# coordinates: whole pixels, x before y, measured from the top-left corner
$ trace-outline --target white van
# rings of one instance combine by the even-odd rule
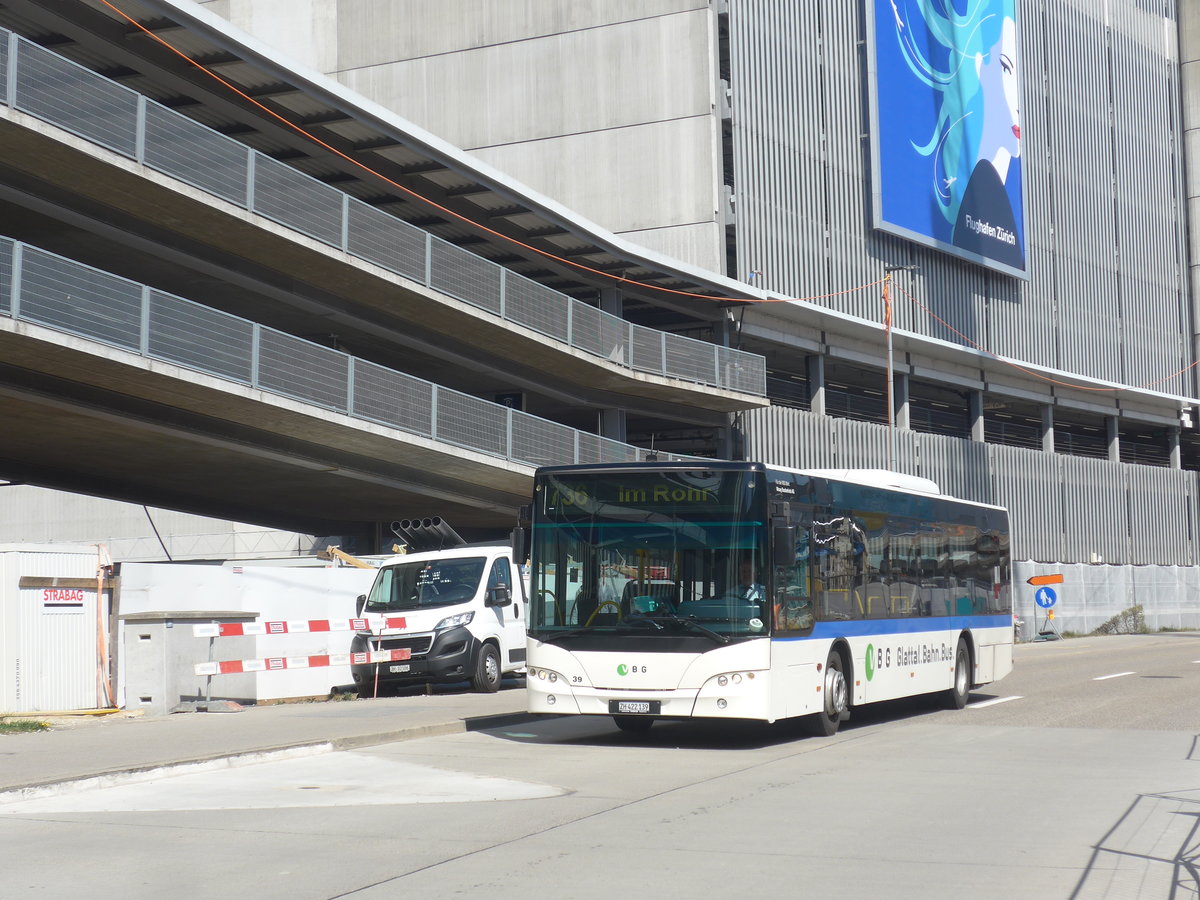
[[[359,697],[382,696],[400,685],[424,682],[470,681],[475,691],[496,692],[503,674],[525,668],[527,608],[524,585],[508,544],[481,546],[460,546],[452,549],[395,556],[380,568],[369,593],[358,598],[358,614],[374,624],[384,619],[402,627],[386,627],[357,633],[352,644],[352,652],[406,649],[412,654],[409,660],[351,666]]]

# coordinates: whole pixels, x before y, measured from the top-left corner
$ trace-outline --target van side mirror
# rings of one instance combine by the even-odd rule
[[[367,595],[365,594],[360,594],[356,600],[356,617],[361,617],[366,603]]]
[[[486,605],[490,606],[499,607],[510,605],[512,601],[511,593],[508,586],[501,583],[490,589],[487,596]]]

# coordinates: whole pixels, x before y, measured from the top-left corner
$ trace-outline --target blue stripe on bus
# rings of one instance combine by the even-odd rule
[[[879,635],[961,630],[996,627],[1012,628],[1013,622],[1011,614],[883,619],[818,621],[810,635],[796,636],[779,635],[773,636],[773,640],[806,640]]]

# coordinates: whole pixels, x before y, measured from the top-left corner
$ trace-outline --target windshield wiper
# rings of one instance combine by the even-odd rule
[[[730,638],[715,631],[703,625],[694,617],[681,617],[677,615],[668,616],[668,620],[682,624],[691,628],[711,638],[720,643],[725,644],[730,643]]]
[[[694,617],[683,617],[672,614],[664,614],[652,616],[634,615],[625,617],[618,625],[618,631],[625,625],[636,625],[640,627],[650,626],[661,631],[664,627],[662,623],[667,622],[679,624],[697,631],[711,638],[719,643],[726,644],[730,642],[730,638],[715,631],[703,625]]]
[[[617,631],[628,630],[626,626],[634,627],[635,626],[640,629],[648,627],[661,631],[664,627],[658,619],[666,618],[665,616],[653,618],[645,615],[636,614],[627,616],[620,621],[617,626]]]
[[[564,632],[551,634],[546,636],[532,635],[537,640],[543,643],[554,644],[562,640],[576,636],[593,632],[592,627],[585,627]]]

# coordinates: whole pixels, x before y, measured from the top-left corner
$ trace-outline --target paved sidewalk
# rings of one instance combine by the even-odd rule
[[[348,749],[432,735],[476,730],[526,720],[524,680],[506,679],[498,694],[477,694],[454,688],[438,688],[434,694],[363,700],[344,700],[251,707],[237,712],[195,712],[156,717],[103,716],[54,719],[51,731],[0,735],[0,803],[14,792],[104,776],[119,780],[165,767],[216,760],[229,760],[297,748]]]

